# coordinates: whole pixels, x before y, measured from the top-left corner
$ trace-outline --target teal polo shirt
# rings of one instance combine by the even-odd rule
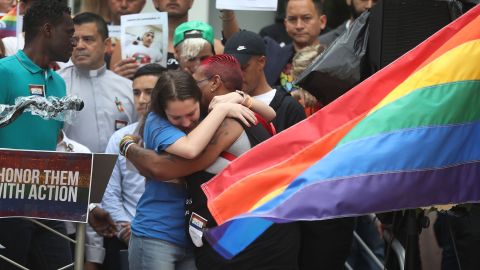
[[[37,95],[63,97],[66,93],[66,88],[64,80],[56,73],[50,69],[42,69],[34,63],[20,50],[17,54],[0,60],[0,104],[13,105],[18,97]],[[55,120],[45,120],[38,116],[34,116],[29,112],[25,112],[12,123],[7,126],[0,129],[0,148],[43,150],[55,150],[58,133],[63,126],[63,122]]]

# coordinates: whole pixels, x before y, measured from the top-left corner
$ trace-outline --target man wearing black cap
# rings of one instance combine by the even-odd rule
[[[282,88],[274,89],[270,86],[265,75],[264,70],[267,61],[266,54],[266,47],[263,38],[257,34],[249,31],[241,31],[236,33],[229,39],[225,45],[224,52],[237,58],[241,65],[243,74],[243,90],[251,96],[268,104],[276,111],[277,117],[272,121],[278,133],[282,131],[306,118],[305,112],[302,106]]]

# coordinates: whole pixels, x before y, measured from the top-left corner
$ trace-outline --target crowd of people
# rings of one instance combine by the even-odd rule
[[[72,123],[47,120],[25,113],[12,124],[0,129],[0,148],[79,152],[110,153],[119,155],[100,205],[89,207],[90,213],[86,236],[85,269],[124,269],[126,260],[130,269],[342,269],[348,257],[353,269],[375,269],[371,262],[352,248],[354,227],[365,238],[379,259],[383,260],[385,248],[374,223],[367,217],[275,224],[239,255],[228,261],[216,253],[203,236],[205,230],[216,225],[200,186],[218,173],[237,157],[256,145],[307,118],[323,106],[309,92],[294,84],[295,78],[337,37],[343,33],[362,12],[372,7],[374,0],[346,0],[352,16],[336,29],[323,33],[327,21],[322,0],[286,0],[283,27],[271,26],[262,31],[264,36],[241,28],[234,11],[221,10],[223,40],[215,39],[213,27],[205,22],[187,20],[194,0],[151,0],[157,11],[168,13],[168,65],[146,64],[131,56],[121,60],[121,46],[117,44],[111,55],[106,52],[110,42],[108,25],[120,25],[120,16],[142,12],[147,0],[130,0],[82,1],[82,12],[74,15],[63,0],[21,0],[18,7],[24,16],[24,33],[16,37],[3,38],[0,46],[0,78],[0,104],[14,104],[16,97],[33,95],[30,85],[41,85],[43,97],[75,95],[84,101],[85,106]],[[0,219],[0,254],[32,269],[56,269],[71,263],[72,257],[68,242],[52,235],[26,220],[17,218]],[[42,220],[44,224],[66,234],[74,234],[74,229],[70,223]],[[139,41],[148,49],[154,38],[153,31],[146,31]],[[10,263],[0,260],[0,269],[16,269]],[[275,31],[284,31],[289,37],[280,34]]]

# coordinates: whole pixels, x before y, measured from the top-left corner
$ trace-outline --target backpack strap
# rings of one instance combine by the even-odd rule
[[[273,124],[271,123],[267,123],[266,120],[261,117],[258,113],[254,113],[256,117],[258,122],[266,129],[271,136],[275,135],[276,134],[276,130]]]
[[[229,152],[225,151],[223,152],[219,155],[229,161],[232,161],[236,159],[238,157],[233,154]]]
[[[258,122],[263,126],[268,133],[272,136],[276,134],[276,130],[273,124],[271,123],[267,123],[259,114],[255,113],[254,113],[256,117]],[[223,151],[219,156],[231,162],[237,158],[238,157],[229,152],[225,151]],[[248,131],[247,134],[248,136]]]

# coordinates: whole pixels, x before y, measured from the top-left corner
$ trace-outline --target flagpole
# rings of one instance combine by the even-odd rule
[[[22,35],[23,22],[23,18],[22,17],[22,22],[20,22],[21,18],[20,17],[20,9],[19,4],[20,6],[20,0],[17,0],[17,3],[15,7],[16,9],[16,40],[17,42],[16,47],[19,48],[19,36]]]
[[[74,0],[68,0],[68,5],[71,9],[72,10],[72,14],[76,13],[74,11]]]

